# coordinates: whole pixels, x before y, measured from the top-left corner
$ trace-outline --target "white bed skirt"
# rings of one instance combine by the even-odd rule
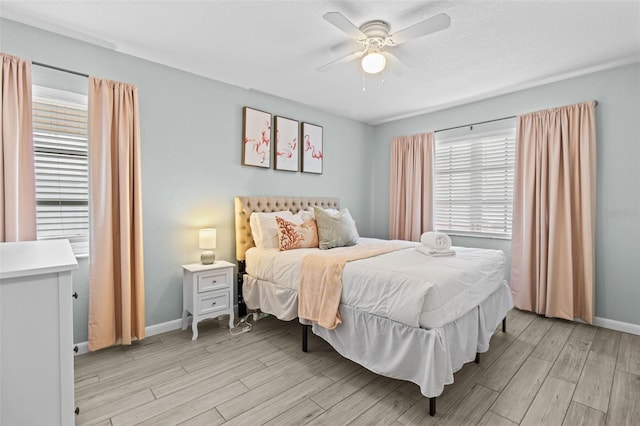
[[[260,309],[262,312],[271,314],[281,320],[288,321],[295,319],[298,315],[298,292],[269,282],[263,281],[245,274],[243,281],[243,298],[248,309],[253,310]]]
[[[343,323],[332,331],[314,324],[312,328],[313,332],[324,339],[341,355],[380,375],[410,381],[417,384],[425,397],[436,397],[442,393],[445,385],[453,383],[453,373],[459,370],[465,363],[475,360],[476,354],[486,352],[492,335],[509,310],[513,307],[508,284],[506,282],[478,306],[457,320],[440,328],[430,330],[408,326],[391,320],[366,313],[345,305],[339,305]]]
[[[419,385],[422,394],[428,397],[436,397],[442,393],[445,385],[453,383],[453,373],[459,370],[466,363],[475,360],[476,354],[488,351],[490,340],[496,328],[513,306],[508,283],[504,283],[476,307],[458,319],[439,328],[431,329],[418,328],[364,312],[347,305],[340,305],[342,324],[330,331],[316,324],[312,326],[313,333],[323,338],[341,355],[380,375],[410,381]],[[243,289],[243,296],[248,309],[257,309],[275,316],[279,319],[287,321],[297,318],[298,313],[297,292],[245,275]]]

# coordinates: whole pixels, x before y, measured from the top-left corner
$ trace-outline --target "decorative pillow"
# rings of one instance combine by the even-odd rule
[[[316,221],[312,218],[307,219],[301,224],[297,224],[279,217],[275,218],[277,224],[278,232],[279,250],[281,251],[304,248],[318,248],[318,235]]]
[[[329,249],[337,247],[342,247],[355,245],[358,240],[358,235],[355,223],[348,210],[344,209],[333,215],[327,212],[323,208],[314,207],[314,213],[317,224],[319,244],[319,249]]]
[[[278,248],[278,233],[275,218],[277,217],[290,218],[294,215],[288,210],[283,211],[265,213],[255,212],[251,213],[250,218],[250,225],[254,242],[257,248]]]
[[[356,235],[356,239],[360,238],[355,221],[350,214],[349,210],[347,208],[340,210],[329,208],[323,209],[324,211],[332,216],[334,216],[338,215],[341,211],[347,213],[353,222],[353,225],[354,231]],[[316,218],[315,217],[313,209],[316,208],[315,205],[314,207],[310,207],[307,211],[311,212],[312,216],[312,217]]]
[[[359,233],[357,229],[356,223],[349,211],[348,208],[345,208],[339,211],[335,209],[326,209],[324,210],[328,212],[333,216],[335,216],[341,213],[346,215],[349,220],[351,221],[352,227],[352,231],[354,232],[356,240],[360,238]]]

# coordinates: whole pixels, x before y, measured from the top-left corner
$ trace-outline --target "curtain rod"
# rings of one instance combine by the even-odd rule
[[[75,71],[66,69],[59,67],[46,64],[34,61],[32,61],[32,64],[35,65],[47,68],[72,74],[80,76],[87,78],[89,77],[89,75]]]
[[[436,133],[455,129],[467,127],[471,127],[477,125],[485,124],[504,120],[513,119],[517,117],[518,116],[510,116],[506,117],[495,119],[478,122],[463,125],[441,129],[434,131],[434,133]]]
[[[510,116],[506,117],[489,120],[473,123],[463,125],[441,129],[434,131],[434,133],[457,129],[467,127],[471,127],[475,125],[479,125],[484,124],[505,120],[517,118],[517,116]],[[595,102],[595,106],[597,107],[598,106],[598,102],[597,100],[593,102]]]

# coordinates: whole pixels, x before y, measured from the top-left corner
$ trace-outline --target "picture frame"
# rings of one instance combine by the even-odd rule
[[[323,127],[309,123],[303,122],[300,141],[301,141],[302,172],[321,174],[323,173]]]
[[[275,130],[274,137],[275,141],[274,160],[274,169],[279,170],[292,171],[296,172],[300,170],[300,163],[299,122],[282,116],[275,116]]]
[[[242,147],[242,165],[266,168],[270,168],[271,156],[271,142],[272,114],[249,107],[243,107]]]

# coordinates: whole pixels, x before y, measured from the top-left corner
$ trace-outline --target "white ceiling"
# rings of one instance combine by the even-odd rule
[[[275,95],[360,121],[374,124],[460,104],[593,71],[640,60],[640,1],[527,1],[515,0],[493,1],[302,1],[106,1],[57,1],[1,0],[0,16],[111,48],[129,54],[238,86]],[[348,40],[348,36],[321,18],[327,11],[339,11],[358,26],[369,20],[380,19],[389,22],[392,33],[444,11],[451,17],[451,28],[394,47],[413,66],[410,72],[398,77],[388,70],[383,77],[367,75],[363,92],[363,77],[358,61],[341,65],[325,73],[316,72],[316,68],[350,51],[335,52],[329,48]]]

